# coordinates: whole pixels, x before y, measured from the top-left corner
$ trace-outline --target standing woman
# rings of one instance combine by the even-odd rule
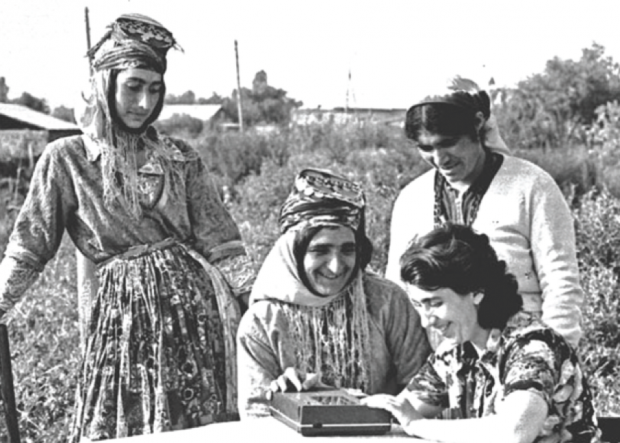
[[[386,277],[402,284],[399,273],[399,259],[411,241],[448,222],[464,224],[488,236],[499,257],[507,262],[509,271],[516,276],[523,301],[523,312],[513,320],[513,324],[525,324],[535,319],[540,319],[565,337],[571,345],[577,346],[582,333],[580,323],[583,292],[580,286],[572,215],[560,189],[549,174],[530,162],[509,155],[499,135],[490,110],[490,100],[486,92],[455,91],[449,94],[415,104],[406,113],[405,133],[423,157],[433,168],[413,181],[402,190],[395,203],[392,215],[389,252]]]
[[[90,441],[190,428],[236,417],[235,336],[240,310],[231,288],[218,267],[241,269],[246,258],[238,228],[221,201],[198,154],[184,142],[161,135],[151,126],[162,109],[165,90],[166,52],[176,44],[172,34],[159,23],[147,17],[138,14],[120,16],[91,52],[93,90],[81,121],[85,135],[61,139],[49,145],[38,162],[27,197],[15,225],[0,270],[0,315],[11,309],[57,251],[65,229],[82,255],[96,266],[96,293],[90,305],[82,370],[80,376],[72,441]]]

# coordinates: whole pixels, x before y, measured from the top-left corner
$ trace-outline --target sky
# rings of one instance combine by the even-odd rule
[[[198,97],[209,97],[213,92],[229,97],[237,85],[234,42],[238,42],[241,86],[250,87],[255,74],[262,69],[267,73],[269,85],[286,90],[289,97],[302,101],[305,107],[331,108],[345,105],[348,93],[350,107],[406,108],[422,98],[442,90],[450,79],[457,75],[471,78],[485,86],[492,77],[498,86],[513,86],[532,75],[543,72],[547,61],[555,57],[578,60],[583,50],[596,42],[604,47],[607,55],[620,63],[620,3],[612,0],[311,0],[3,0],[0,4],[0,72],[9,87],[9,99],[18,98],[24,90],[39,98],[45,98],[52,109],[60,105],[73,107],[86,87],[88,74],[85,8],[89,11],[91,43],[95,44],[103,34],[107,25],[122,13],[137,12],[150,16],[171,30],[185,52],[170,50],[166,77],[167,92],[179,95],[191,89]]]

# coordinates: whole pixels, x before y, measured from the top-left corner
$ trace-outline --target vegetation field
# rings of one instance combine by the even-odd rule
[[[401,129],[362,122],[345,126],[321,125],[284,129],[272,134],[206,132],[190,141],[201,154],[240,228],[257,268],[277,236],[277,212],[291,186],[294,175],[303,167],[312,166],[332,169],[361,182],[365,188],[368,200],[367,228],[376,249],[371,266],[378,274],[384,271],[389,240],[389,220],[394,199],[404,185],[428,168],[403,138]],[[560,151],[527,149],[513,154],[527,158],[549,171],[560,185],[572,209],[576,228],[582,283],[588,297],[582,313],[585,336],[581,345],[581,355],[594,393],[599,415],[620,415],[620,392],[618,362],[620,355],[620,308],[618,278],[620,271],[620,204],[609,173],[611,157],[583,148],[573,148]],[[80,365],[74,248],[66,235],[61,248],[35,284],[7,319],[10,331],[16,392],[23,442],[65,442],[72,418],[76,379]],[[25,193],[6,181],[0,191],[0,253],[4,252],[11,229]]]

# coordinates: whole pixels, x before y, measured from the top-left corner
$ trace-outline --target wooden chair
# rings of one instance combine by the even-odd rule
[[[10,443],[20,443],[20,439],[18,423],[18,417],[15,398],[9,341],[7,328],[5,324],[0,324],[0,394],[4,407],[6,426]]]

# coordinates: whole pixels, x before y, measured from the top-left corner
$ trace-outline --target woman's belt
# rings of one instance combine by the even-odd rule
[[[168,238],[166,239],[155,243],[132,246],[125,251],[109,258],[98,264],[97,267],[99,269],[116,260],[129,260],[150,254],[155,251],[166,249],[176,244],[179,244],[178,241],[172,238]]]

